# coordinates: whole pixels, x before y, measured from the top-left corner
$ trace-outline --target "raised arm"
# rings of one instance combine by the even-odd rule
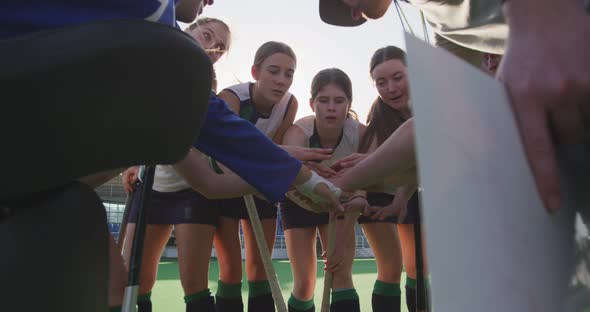
[[[416,175],[415,168],[416,166],[414,136],[413,119],[410,119],[403,124],[377,149],[363,160],[348,170],[339,178],[333,181],[344,191],[352,191],[358,189],[366,188],[386,181],[391,186],[410,185],[416,183]]]

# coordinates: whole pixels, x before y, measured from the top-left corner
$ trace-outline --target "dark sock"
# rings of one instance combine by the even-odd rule
[[[116,307],[111,307],[109,308],[109,312],[121,312],[122,306],[114,306]]]
[[[429,303],[428,297],[430,285],[429,284],[429,279],[426,278],[424,282],[424,297],[421,302],[420,298],[418,298],[418,294],[416,290],[417,302],[417,309],[421,311],[423,310],[427,312]]]
[[[406,279],[405,291],[406,299],[406,305],[408,309],[408,312],[415,312],[416,310],[416,302],[417,298],[416,287],[416,280],[408,277]]]
[[[422,302],[418,302],[417,293],[417,280],[407,277],[406,280],[406,287],[405,285],[406,293],[406,303],[409,312],[413,312],[417,310],[428,310],[428,306],[429,280],[425,278],[425,297]]]
[[[213,298],[209,289],[208,288],[204,290],[190,295],[185,295],[184,299],[186,306],[186,312],[195,312],[199,311],[206,312],[215,312],[215,303]]]
[[[330,307],[330,312],[360,312],[360,307],[358,294],[354,288],[350,289],[332,289],[332,301]]]
[[[308,301],[304,301],[297,299],[292,293],[288,301],[288,311],[291,312],[315,312],[314,300],[313,297]]]
[[[401,292],[399,284],[395,283],[387,283],[382,281],[376,280],[372,296],[372,306],[373,312],[400,312],[401,298]]]
[[[138,312],[152,312],[151,292],[148,293],[143,295],[139,295],[137,301]]]
[[[218,283],[218,287],[215,298],[215,306],[217,312],[243,312],[243,307],[241,287],[241,283],[235,284],[227,284],[219,280]]]
[[[248,312],[274,312],[275,308],[271,290],[268,280],[261,281],[248,281],[249,289]]]

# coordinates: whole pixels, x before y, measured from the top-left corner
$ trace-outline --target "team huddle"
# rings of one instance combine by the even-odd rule
[[[289,91],[297,65],[296,53],[285,43],[270,41],[257,48],[252,68],[253,81],[223,88],[217,95],[233,112],[254,125],[272,141],[303,162],[305,166],[327,179],[337,177],[347,164],[361,155],[371,153],[411,116],[408,82],[406,75],[405,53],[397,47],[389,46],[376,50],[368,66],[379,95],[373,103],[366,125],[359,121],[353,109],[352,83],[348,75],[338,68],[327,68],[317,73],[311,83],[309,104],[315,114],[294,120],[300,103]],[[178,264],[187,307],[194,306],[202,309],[208,305],[211,311],[242,311],[244,306],[242,295],[242,263],[239,224],[244,231],[245,265],[249,293],[247,306],[249,311],[274,311],[274,301],[243,198],[232,191],[213,195],[196,191],[172,165],[156,167],[145,241],[138,303],[139,311],[151,311],[150,294],[155,282],[159,258],[174,227],[178,253]],[[400,280],[403,266],[406,271],[405,292],[409,310],[415,312],[416,292],[413,225],[418,219],[418,197],[413,186],[398,188],[386,187],[370,192],[359,190],[352,192],[343,204],[349,213],[332,213],[338,238],[333,253],[326,257],[326,269],[333,273],[332,311],[359,311],[359,299],[352,280],[352,266],[355,255],[355,224],[360,223],[377,259],[378,276],[375,283],[372,301],[374,311],[400,310]],[[330,213],[311,211],[305,202],[298,202],[294,196],[288,196],[275,204],[259,196],[255,201],[269,250],[274,247],[278,210],[284,231],[293,277],[293,290],[287,304],[290,311],[313,311],[317,264],[316,241],[318,232],[323,250],[327,251]],[[223,21],[213,18],[200,18],[184,30],[207,50],[211,60],[214,64],[230,46],[230,29]],[[128,258],[136,220],[139,197],[136,168],[130,168],[124,174],[124,185],[134,198],[124,253]],[[208,282],[209,261],[213,244],[219,265],[219,279],[214,299],[210,292]],[[204,154],[199,158],[211,166],[206,172],[200,172],[203,180],[214,179],[220,175],[232,174],[230,170]],[[401,204],[408,209],[397,209]]]
[[[405,52],[396,46],[380,47],[366,63],[377,92],[365,124],[355,116],[351,77],[339,68],[323,68],[309,82],[309,104],[314,114],[295,120],[301,101],[289,92],[297,66],[296,52],[282,42],[269,41],[258,47],[251,68],[253,82],[219,87],[211,68],[230,47],[231,30],[221,19],[198,17],[213,0],[28,0],[12,0],[0,8],[0,43],[8,51],[3,59],[18,65],[3,78],[7,85],[37,90],[51,81],[51,92],[27,92],[48,97],[50,106],[11,89],[7,107],[59,108],[43,111],[43,118],[31,123],[25,113],[8,110],[7,127],[27,126],[26,131],[4,131],[9,158],[27,183],[7,183],[19,186],[1,197],[0,227],[6,234],[3,243],[20,263],[0,266],[6,279],[3,303],[14,310],[105,311],[133,310],[136,302],[140,312],[152,311],[151,296],[162,251],[174,229],[186,311],[244,311],[241,246],[245,246],[245,269],[248,287],[247,311],[274,311],[277,298],[260,239],[263,235],[270,250],[274,245],[278,221],[284,229],[293,280],[288,311],[313,311],[318,257],[323,257],[331,298],[330,311],[360,311],[359,297],[355,289],[352,271],[355,249],[355,225],[360,224],[376,258],[377,274],[371,298],[372,311],[400,311],[402,292],[409,311],[429,311],[424,294],[427,266],[422,254],[415,140]],[[434,44],[500,80],[505,87],[527,161],[543,208],[554,215],[562,209],[578,213],[586,231],[590,222],[590,130],[590,74],[590,0],[455,0],[402,0],[418,8],[434,34]],[[103,207],[93,189],[122,172],[124,187],[132,199],[122,255],[112,236],[107,237]],[[383,16],[392,3],[399,10],[398,0],[319,0],[319,17],[327,24],[352,27]],[[33,261],[50,253],[39,245],[64,247],[74,261],[52,264],[78,278],[89,272],[88,280],[55,281],[55,271]],[[142,120],[120,128],[102,122],[113,117],[93,109],[97,100],[116,104],[126,118],[134,114]],[[588,248],[579,253],[583,301],[576,311],[588,311]],[[56,243],[60,229],[52,225],[66,213],[81,219],[62,242]],[[110,140],[128,130],[152,133],[139,147]],[[209,264],[213,246],[220,267],[216,294],[210,293]],[[146,90],[129,87],[128,81],[145,83],[144,76],[163,91],[152,98],[140,97]],[[106,65],[126,71],[112,80],[87,69]],[[139,168],[122,166],[166,163],[155,167],[154,181]],[[564,284],[517,292],[523,296],[541,296],[549,287],[570,287]],[[37,147],[29,161],[17,162],[20,149]],[[92,47],[90,52],[77,50],[76,39]],[[102,155],[99,151],[119,149],[122,155]],[[31,304],[22,298],[32,293],[39,298]],[[62,137],[42,140],[45,131]],[[459,295],[440,299],[472,301]],[[323,254],[315,252],[319,233]],[[145,236],[133,237],[146,223]],[[147,191],[151,199],[149,205],[141,205]],[[139,297],[134,274],[139,267]],[[177,22],[191,23],[182,33]],[[143,55],[155,66],[143,66]],[[146,68],[163,74],[143,74]],[[50,140],[52,148],[38,148]],[[59,287],[43,287],[48,280]],[[81,82],[80,88],[71,87],[72,81]],[[502,300],[495,292],[487,298]],[[129,270],[131,286],[125,288]],[[461,85],[448,92],[462,92]],[[127,55],[139,56],[132,63]],[[537,306],[534,311],[549,311]],[[400,280],[404,269],[407,279]]]

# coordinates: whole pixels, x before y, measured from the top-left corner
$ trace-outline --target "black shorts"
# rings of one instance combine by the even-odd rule
[[[220,210],[219,215],[225,217],[235,219],[244,219],[249,220],[249,217],[244,199],[242,196],[237,198],[225,199],[219,201],[220,203]],[[265,200],[255,197],[254,198],[255,203],[257,211],[260,219],[277,219],[277,205],[274,205]]]
[[[159,192],[152,189],[151,200],[147,220],[147,224],[204,224],[217,226],[219,214],[219,200],[209,200],[199,193],[191,189],[187,189],[175,192]],[[128,223],[136,223],[137,219],[137,215],[140,199],[140,190],[138,185],[134,189],[129,219]]]
[[[288,199],[284,199],[284,200],[280,202],[279,206],[281,217],[282,227],[284,230],[296,228],[316,227],[320,225],[325,225],[329,223],[329,213],[315,213],[302,208],[294,203]]]
[[[411,198],[408,202],[407,209],[407,213],[406,217],[403,222],[399,223],[396,216],[391,216],[383,220],[373,220],[369,218],[371,217],[361,215],[358,220],[358,224],[363,224],[381,222],[385,222],[400,224],[416,224],[417,220],[419,220],[418,216],[419,210],[419,201],[418,192],[416,192]],[[389,194],[385,193],[371,193],[371,192],[367,194],[367,200],[370,205],[375,206],[385,206],[390,205],[394,198],[394,195]]]

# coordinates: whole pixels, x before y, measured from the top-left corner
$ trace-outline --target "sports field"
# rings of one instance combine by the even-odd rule
[[[185,305],[183,299],[183,293],[179,278],[177,261],[162,261],[159,266],[158,276],[156,284],[153,290],[151,299],[153,303],[154,311],[164,311],[177,312],[185,311]],[[353,275],[354,283],[360,298],[361,311],[371,312],[371,295],[376,276],[376,267],[374,259],[357,259],[354,263]],[[273,262],[278,275],[284,298],[288,300],[292,286],[292,279],[290,267],[288,260],[275,260]],[[318,261],[317,281],[315,295],[316,312],[320,310],[320,304],[323,285],[323,263]],[[209,287],[214,295],[217,287],[218,269],[217,260],[212,260],[210,264],[209,281]],[[402,295],[401,299],[402,303],[401,311],[407,311],[405,303],[404,285],[405,281],[405,274],[402,272]],[[247,287],[247,283],[243,283],[242,290],[242,294],[244,301],[244,311],[247,311],[247,300],[248,296]],[[246,280],[245,275],[243,280]]]

